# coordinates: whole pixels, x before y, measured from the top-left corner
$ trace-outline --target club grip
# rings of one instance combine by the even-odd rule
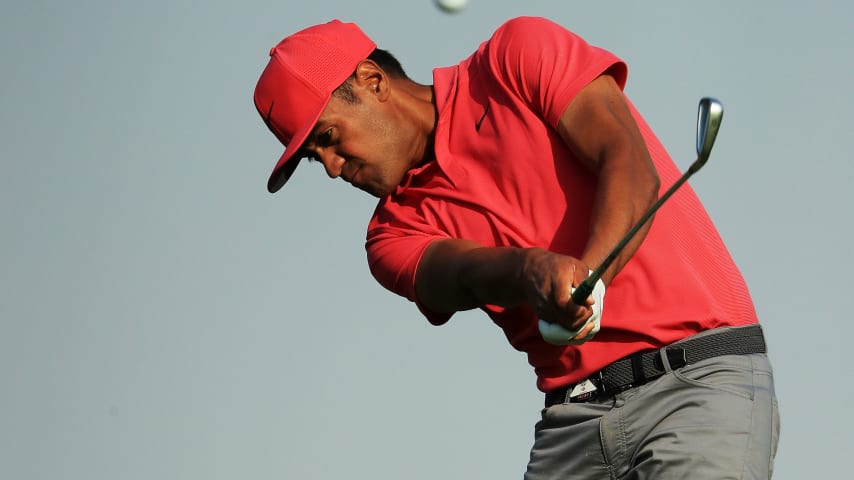
[[[594,277],[591,276],[582,281],[574,291],[571,296],[572,301],[577,305],[584,305],[587,299],[593,291],[595,286],[595,281],[590,280]]]

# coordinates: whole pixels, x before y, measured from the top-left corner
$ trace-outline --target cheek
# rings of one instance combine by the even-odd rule
[[[366,119],[365,125],[367,126],[366,132],[370,137],[368,140],[374,147],[377,152],[382,152],[387,155],[398,154],[401,148],[399,140],[400,137],[397,124],[393,121],[389,120],[388,117],[380,112],[373,112],[376,114]]]
[[[374,120],[370,120],[360,124],[358,128],[351,131],[352,135],[348,140],[346,147],[353,157],[359,158],[368,163],[375,163],[392,154],[395,150],[394,136],[385,128],[381,122]]]
[[[367,167],[372,173],[373,181],[385,185],[395,186],[399,184],[407,170],[407,147],[400,142],[400,136],[393,122],[386,121],[384,116],[373,111],[374,115],[365,117],[351,132],[353,136],[347,146],[352,157],[360,159],[363,167]]]

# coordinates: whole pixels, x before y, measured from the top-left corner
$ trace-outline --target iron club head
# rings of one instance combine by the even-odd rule
[[[716,138],[721,122],[723,114],[723,106],[720,101],[710,97],[705,97],[700,100],[698,110],[696,146],[698,157],[703,164],[708,159]]]

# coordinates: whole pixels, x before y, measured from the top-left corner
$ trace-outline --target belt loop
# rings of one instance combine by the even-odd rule
[[[600,395],[607,395],[610,389],[606,385],[604,373],[604,369],[599,371],[595,375],[596,381],[594,384],[596,385]]]
[[[659,355],[653,359],[654,367],[659,370],[663,370],[666,374],[670,373],[672,370],[681,368],[687,365],[687,353],[685,349],[681,347],[671,346],[663,347],[655,352]]]
[[[635,354],[630,356],[631,365],[633,376],[633,384],[639,385],[645,383],[647,378],[644,371],[643,362],[643,358],[642,354]]]
[[[667,347],[663,347],[658,350],[659,357],[664,370],[666,374],[672,373],[672,369],[670,363],[667,353]]]

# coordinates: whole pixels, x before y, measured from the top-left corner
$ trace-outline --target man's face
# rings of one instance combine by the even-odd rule
[[[382,197],[391,193],[402,180],[407,170],[412,166],[415,154],[403,132],[407,130],[395,118],[390,102],[384,101],[374,93],[375,87],[354,85],[353,89],[359,102],[351,103],[334,94],[302,148],[309,157],[323,164],[330,178],[340,177],[354,186],[376,197]]]

